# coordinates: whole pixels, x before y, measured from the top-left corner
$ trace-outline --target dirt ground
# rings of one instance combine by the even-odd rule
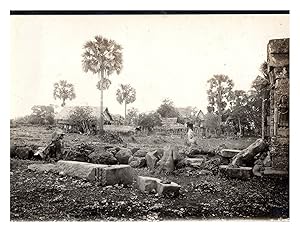
[[[29,160],[11,159],[10,166],[10,215],[12,221],[90,221],[107,220],[111,221],[160,220],[218,219],[278,219],[289,218],[289,186],[288,179],[254,178],[247,181],[226,178],[220,175],[200,175],[198,171],[188,168],[177,170],[166,178],[181,185],[180,196],[176,197],[161,196],[143,193],[138,190],[135,181],[132,186],[126,186],[118,185],[105,187],[72,177],[62,176],[52,173],[38,173],[27,170],[29,164],[43,162]],[[17,144],[24,144],[37,146],[44,146],[50,139],[53,128],[25,126],[11,129],[11,141]],[[130,147],[159,148],[171,143],[180,146],[184,146],[184,140],[179,136],[170,136],[157,135],[153,136],[134,136],[122,137],[125,144]],[[228,148],[243,149],[253,142],[256,138],[228,139],[218,139],[198,139],[199,147],[213,149],[224,143]],[[68,147],[83,142],[104,145],[109,144],[104,141],[99,141],[99,137],[75,134],[67,134],[64,141]],[[164,176],[155,175],[146,168],[134,169],[135,177],[140,175],[164,178]]]

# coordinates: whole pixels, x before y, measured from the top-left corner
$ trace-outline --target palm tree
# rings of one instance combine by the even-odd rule
[[[124,101],[125,109],[125,121],[126,119],[126,110],[127,104],[133,103],[136,99],[136,90],[128,84],[127,85],[121,84],[120,87],[120,89],[118,89],[116,94],[117,98],[117,100],[121,105]]]
[[[57,97],[58,99],[62,99],[62,103],[61,106],[64,107],[66,103],[65,102],[67,99],[72,100],[76,97],[74,87],[74,85],[70,83],[66,83],[68,82],[65,80],[60,80],[60,81],[54,84],[54,87],[53,96],[56,101]]]
[[[103,131],[103,91],[109,88],[111,82],[107,77],[115,72],[119,74],[122,68],[122,52],[121,54],[122,47],[113,40],[107,39],[101,36],[95,36],[93,40],[86,42],[83,47],[85,51],[82,55],[83,59],[82,60],[82,66],[85,73],[89,71],[94,74],[98,74],[98,78],[99,80],[97,84],[97,88],[101,91],[100,110],[100,114],[99,127],[100,131]]]

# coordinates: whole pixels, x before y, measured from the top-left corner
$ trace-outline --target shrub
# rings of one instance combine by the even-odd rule
[[[139,115],[138,124],[138,126],[149,129],[148,130],[148,131],[152,131],[155,126],[161,126],[162,124],[161,119],[159,113],[155,112],[153,113],[151,113],[147,114],[143,113]]]
[[[79,131],[83,133],[87,133],[94,132],[96,131],[97,119],[92,114],[92,110],[91,108],[82,106],[83,107],[75,107],[75,108],[69,116],[69,120],[72,125]]]

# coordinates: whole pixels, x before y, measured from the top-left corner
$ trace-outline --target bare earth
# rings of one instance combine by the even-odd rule
[[[11,207],[11,220],[16,221],[24,220],[29,221],[51,221],[74,220],[78,221],[105,220],[115,221],[122,220],[175,220],[198,219],[280,219],[289,217],[289,186],[288,179],[253,178],[247,181],[226,178],[219,175],[199,175],[199,171],[187,168],[177,170],[166,178],[181,185],[180,195],[176,198],[143,193],[137,189],[136,182],[131,186],[108,186],[104,187],[75,178],[63,176],[51,173],[38,173],[27,170],[29,164],[43,162],[29,160],[11,159],[10,185],[11,189],[10,201]],[[11,140],[17,144],[24,144],[33,145],[37,147],[46,145],[50,138],[53,130],[42,127],[25,126],[11,129]],[[123,137],[124,142],[130,147],[143,147],[156,149],[171,143],[180,146],[184,146],[184,140],[179,136],[172,136],[156,135],[154,136],[134,136],[134,142],[131,136]],[[228,148],[237,149],[243,149],[253,142],[256,138],[244,138],[239,140],[229,139],[198,139],[198,145],[204,149],[213,149],[224,143]],[[66,134],[65,139],[65,145],[71,147],[82,142],[104,145],[109,144],[94,136],[74,134]],[[146,168],[134,169],[135,176],[142,175],[165,178],[152,173]]]

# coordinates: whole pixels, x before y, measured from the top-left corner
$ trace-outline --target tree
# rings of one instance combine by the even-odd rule
[[[138,109],[134,108],[130,108],[132,109],[129,109],[126,117],[126,124],[130,125],[134,125],[134,126],[138,125],[139,116],[138,115]]]
[[[252,93],[253,102],[257,107],[258,108],[260,113],[261,123],[262,138],[264,138],[266,133],[267,133],[266,129],[267,117],[270,113],[269,109],[270,103],[270,98],[269,100],[270,92],[270,87],[271,89],[270,82],[268,72],[268,65],[266,61],[264,61],[260,66],[259,71],[260,71],[262,75],[258,75],[256,78],[252,83],[252,89],[251,93]]]
[[[230,103],[230,115],[233,119],[237,120],[239,131],[240,135],[242,135],[242,125],[244,125],[248,123],[249,115],[247,107],[248,102],[248,98],[247,93],[243,90],[235,90],[233,94],[233,98],[231,102]]]
[[[91,108],[82,106],[83,107],[75,107],[75,108],[71,113],[68,118],[71,123],[77,128],[77,130],[83,133],[87,133],[92,132],[93,128],[91,127],[96,124],[96,118],[93,116]]]
[[[30,116],[30,123],[35,124],[53,124],[54,122],[54,108],[51,106],[36,105],[31,108],[33,112],[32,113]]]
[[[121,105],[124,101],[125,108],[125,112],[124,117],[126,121],[126,110],[127,104],[133,103],[136,99],[136,90],[128,84],[126,85],[121,84],[120,86],[120,90],[119,88],[116,93],[117,99],[117,100]]]
[[[156,112],[152,113],[147,114],[143,113],[139,115],[138,125],[144,128],[146,128],[149,130],[147,131],[152,131],[155,126],[161,126],[162,124],[160,116],[161,115]]]
[[[161,116],[162,117],[170,117],[168,118],[177,117],[177,118],[179,117],[179,113],[178,111],[174,106],[174,105],[173,101],[167,98],[162,101],[162,103],[157,110],[157,114],[158,112]]]
[[[222,121],[222,117],[228,104],[232,100],[233,94],[232,90],[234,86],[234,85],[233,81],[226,75],[221,74],[217,75],[214,75],[213,78],[212,78],[207,81],[209,84],[209,88],[207,92],[208,96],[209,105],[216,108],[217,109],[218,121],[219,126],[221,125]]]
[[[109,88],[111,81],[107,78],[115,72],[119,75],[121,71],[122,67],[122,47],[113,40],[107,39],[101,36],[95,36],[93,40],[86,42],[83,47],[85,51],[82,55],[83,59],[82,60],[82,65],[84,72],[90,72],[98,75],[98,79],[97,88],[101,91],[100,104],[99,127],[100,131],[103,131],[103,91]]]
[[[53,96],[56,101],[57,98],[62,100],[62,102],[61,106],[64,107],[66,103],[65,102],[67,99],[72,100],[76,97],[74,88],[73,84],[69,83],[68,84],[66,80],[60,80],[59,82],[55,83],[54,82],[54,87]]]
[[[212,133],[210,132],[214,131],[216,135],[216,131],[219,127],[220,126],[218,122],[218,117],[214,112],[214,108],[210,106],[208,106],[207,109],[208,113],[204,115],[204,128],[208,131],[206,132]]]

